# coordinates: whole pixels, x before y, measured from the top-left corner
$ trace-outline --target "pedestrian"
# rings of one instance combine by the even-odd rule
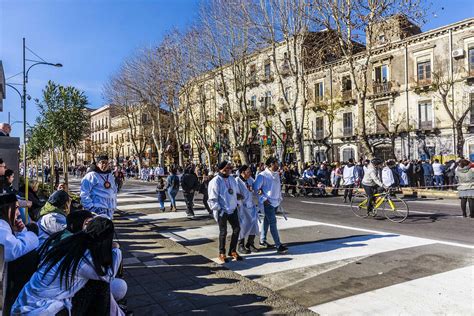
[[[468,160],[464,159],[461,159],[455,172],[458,183],[458,192],[461,202],[462,216],[467,218],[467,205],[469,205],[469,217],[474,219],[474,169]]]
[[[243,197],[239,206],[239,212],[240,232],[238,245],[238,251],[241,253],[248,254],[252,252],[258,252],[258,249],[254,245],[255,237],[259,230],[258,223],[258,214],[253,199],[253,187],[254,180],[252,177],[250,166],[244,165],[239,168],[239,176],[237,180],[240,192]],[[247,242],[244,241],[247,237]]]
[[[176,212],[177,208],[176,207],[176,196],[179,191],[180,184],[180,180],[178,176],[177,175],[177,171],[176,167],[171,169],[171,173],[167,178],[166,183],[166,187],[170,201],[170,211],[172,211]]]
[[[424,160],[421,165],[423,174],[424,181],[424,185],[427,187],[432,187],[433,185],[433,178],[434,174],[433,172],[433,168],[429,161],[430,160]]]
[[[400,161],[398,167],[398,172],[400,176],[400,185],[401,187],[405,187],[409,186],[408,170],[410,163],[409,163],[406,161]]]
[[[341,166],[339,162],[337,162],[331,173],[331,183],[333,188],[332,193],[333,196],[338,196],[340,184],[342,177],[343,176]]]
[[[39,232],[38,237],[40,246],[53,234],[66,228],[67,224],[66,218],[69,213],[71,204],[71,199],[66,191],[58,190],[53,193],[49,198],[46,204],[42,208],[40,213],[40,217],[38,221]]]
[[[212,178],[213,174],[209,174],[208,170],[204,170],[202,173],[202,180],[200,186],[199,191],[203,196],[202,200],[205,207],[209,214],[210,215],[212,216],[212,211],[208,203],[208,197],[209,199],[208,190],[209,183]]]
[[[349,158],[347,165],[344,167],[343,172],[343,185],[345,189],[344,192],[344,203],[347,203],[347,200],[352,201],[353,191],[353,190],[355,183],[355,170],[354,162],[353,158]]]
[[[165,183],[162,177],[159,177],[158,179],[158,183],[156,189],[158,201],[160,204],[160,210],[161,212],[165,212],[165,208],[166,192],[166,188]]]
[[[41,263],[27,284],[23,287],[12,308],[12,315],[26,314],[31,315],[65,315],[84,315],[77,312],[82,309],[82,304],[74,304],[75,294],[84,287],[89,280],[101,280],[108,283],[113,280],[120,266],[122,255],[118,244],[113,242],[114,228],[112,221],[98,215],[81,231],[63,239],[55,244],[46,243],[40,249]],[[101,300],[96,297],[95,305],[101,308],[101,315],[112,314],[113,309],[111,305],[115,301],[111,298],[109,286],[103,289],[106,293]]]
[[[278,171],[279,167],[277,159],[273,157],[269,157],[265,163],[266,167],[265,171],[260,172],[255,181],[253,187],[254,191],[259,195],[259,207],[263,207],[264,211],[264,222],[260,237],[260,246],[267,248],[277,247],[277,253],[285,253],[289,250],[285,245],[281,243],[277,226],[276,212],[282,201],[281,186],[280,175]],[[269,228],[275,244],[274,246],[268,243],[267,242],[267,233]]]
[[[442,190],[442,186],[444,185],[444,166],[440,163],[439,159],[435,159],[432,165],[434,176],[434,185],[440,190]]]
[[[109,167],[109,160],[107,155],[103,154],[98,156],[95,170],[91,171],[85,175],[81,182],[80,193],[81,203],[85,209],[108,218],[112,220],[117,204],[117,188],[114,179],[114,177]]]
[[[114,171],[114,173],[115,183],[117,188],[117,192],[121,192],[120,191],[123,185],[125,178],[123,173],[121,167],[116,167]]]
[[[220,263],[228,262],[225,246],[227,235],[227,223],[228,221],[232,228],[232,233],[228,255],[234,260],[242,260],[242,258],[237,252],[237,245],[240,232],[240,226],[237,208],[238,201],[239,187],[234,177],[231,176],[232,170],[232,164],[225,160],[218,165],[219,173],[210,181],[208,190],[209,198],[208,203],[213,212],[214,217],[219,226],[219,255],[218,259]]]
[[[455,171],[457,167],[457,163],[453,160],[451,160],[445,164],[445,176],[446,180],[445,182],[448,187],[449,185],[448,189],[452,190],[454,189],[455,181]]]
[[[181,181],[181,185],[187,208],[186,212],[189,219],[195,216],[193,208],[193,203],[195,191],[199,190],[200,183],[198,178],[194,171],[194,165],[190,164],[185,170]]]
[[[392,187],[392,188],[400,186],[400,182],[396,166],[396,162],[393,160],[387,160],[386,165],[382,170],[382,182],[384,186],[389,188]]]
[[[10,136],[11,130],[11,125],[7,123],[0,123],[0,136]]]

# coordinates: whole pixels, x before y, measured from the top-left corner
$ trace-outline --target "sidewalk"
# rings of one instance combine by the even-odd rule
[[[187,315],[193,313],[208,315],[256,315],[266,314],[316,315],[294,301],[279,295],[267,288],[251,280],[241,276],[178,244],[160,235],[158,226],[134,222],[120,217],[129,213],[118,211],[114,220],[119,241],[123,254],[125,280],[128,284],[127,303],[129,310],[133,311],[135,315]]]

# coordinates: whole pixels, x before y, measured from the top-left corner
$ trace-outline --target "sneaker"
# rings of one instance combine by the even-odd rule
[[[224,255],[226,254],[219,254],[219,255],[218,259],[219,263],[226,263],[228,262],[228,258]]]
[[[233,252],[229,255],[233,258],[233,261],[242,261],[243,259],[237,252]]]
[[[266,242],[267,241],[262,241],[264,242],[259,242],[259,244],[261,247],[269,249],[270,248],[274,248],[275,246]]]
[[[283,244],[281,245],[277,248],[277,252],[280,254],[284,254],[288,252],[288,248],[284,245]]]
[[[238,248],[238,252],[244,254],[249,254],[251,253],[250,250],[241,245],[239,245]]]
[[[254,253],[259,252],[259,249],[257,248],[252,244],[248,245],[247,246],[247,250],[248,248],[249,252],[253,252]]]

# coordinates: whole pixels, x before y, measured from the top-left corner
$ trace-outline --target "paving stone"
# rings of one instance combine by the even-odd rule
[[[138,295],[148,294],[147,293],[143,287],[139,284],[138,283],[134,285],[130,285],[128,279],[127,281],[128,286],[127,295],[126,293],[127,298],[130,297]]]
[[[180,299],[164,302],[160,304],[167,313],[172,314],[179,313],[192,310],[196,308],[187,300],[183,298]]]
[[[188,293],[177,292],[175,291],[168,290],[166,291],[159,291],[151,293],[149,294],[159,303],[161,303],[169,301],[178,300],[186,297],[190,297]]]
[[[157,304],[152,304],[154,305],[149,305],[147,306],[134,309],[133,312],[135,316],[156,316],[169,315],[165,311],[161,306]]]
[[[137,295],[139,296],[135,296],[127,297],[127,308],[131,310],[133,310],[138,307],[148,306],[151,305],[156,304],[156,301],[149,295]]]
[[[136,281],[144,286],[151,283],[152,284],[158,284],[164,281],[164,279],[160,276],[150,271],[145,275],[142,275],[134,277],[134,278]]]
[[[150,273],[149,269],[148,269],[145,267],[140,267],[138,268],[126,268],[127,274],[133,277],[135,277],[145,275],[149,275]]]
[[[149,261],[144,261],[143,264],[148,267],[155,267],[164,266],[168,266],[168,265],[165,261],[157,259]]]
[[[124,258],[123,261],[122,260],[124,266],[136,264],[140,263],[142,262],[138,259],[134,257],[130,257],[128,258]]]

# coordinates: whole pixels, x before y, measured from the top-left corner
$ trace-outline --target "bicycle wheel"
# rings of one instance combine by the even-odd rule
[[[403,222],[407,218],[409,214],[409,210],[408,206],[405,201],[396,196],[391,197],[386,199],[383,206],[383,210],[385,217],[391,221],[399,223]]]
[[[351,202],[351,209],[353,213],[357,216],[362,218],[366,218],[368,216],[367,209],[367,195],[366,195],[362,193],[358,193],[358,194],[353,195]]]

